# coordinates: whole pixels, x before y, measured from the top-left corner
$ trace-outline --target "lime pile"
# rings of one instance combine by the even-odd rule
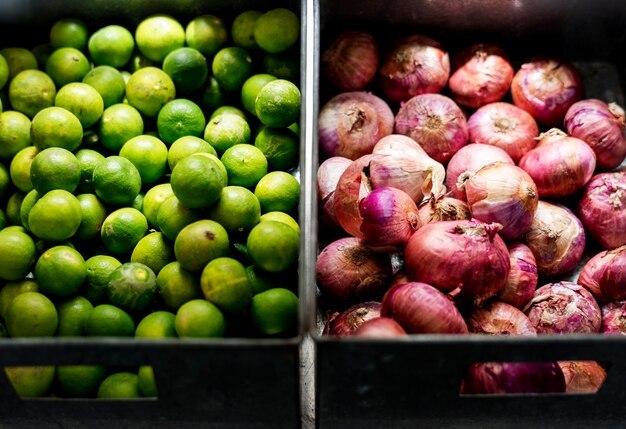
[[[32,47],[0,47],[0,335],[11,337],[140,337],[144,338],[289,337],[297,334],[297,272],[300,243],[298,219],[300,192],[297,170],[299,153],[298,123],[301,104],[299,85],[299,16],[286,8],[245,12],[229,20],[208,14],[184,20],[164,13],[145,17],[133,29],[113,24],[97,28],[78,18],[64,18],[51,24],[49,38]],[[66,397],[130,398],[156,395],[155,373],[147,366],[130,372],[97,366],[11,367],[5,370],[20,396],[42,396],[51,392]]]

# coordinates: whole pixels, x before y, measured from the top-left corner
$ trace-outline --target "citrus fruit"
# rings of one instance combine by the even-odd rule
[[[38,292],[25,292],[16,296],[9,305],[6,314],[5,321],[8,332],[11,337],[48,337],[53,336],[56,331],[58,324],[58,317],[56,309],[52,301],[44,295]]]
[[[56,336],[64,337],[69,336],[85,336],[84,326],[84,322],[93,308],[91,302],[84,297],[78,295],[56,305],[59,321]]]
[[[246,272],[245,268],[238,260],[228,257],[220,257],[212,260],[206,265],[202,271],[200,282],[202,291],[205,299],[215,304],[223,311],[229,313],[239,313],[246,309],[252,297],[252,290]]]
[[[79,398],[95,396],[95,393],[106,376],[106,367],[94,365],[61,365],[56,367],[56,381],[60,389],[62,396],[67,397],[75,397]]]
[[[131,207],[141,211],[143,210],[143,203],[144,195],[146,195],[142,192],[140,192],[131,203]]]
[[[176,259],[180,263],[183,268],[193,272],[200,272],[210,260],[228,255],[230,244],[228,234],[222,225],[212,220],[204,219],[192,223],[184,227],[177,236],[174,245],[174,251]]]
[[[53,106],[57,90],[54,81],[45,72],[38,70],[25,70],[13,78],[9,85],[9,98],[12,108],[17,111],[22,113],[31,118],[42,109]]]
[[[185,31],[185,38],[188,46],[196,49],[205,55],[212,56],[225,45],[228,39],[228,35],[226,27],[222,19],[214,15],[206,14],[193,18],[187,25]]]
[[[176,196],[171,196],[160,205],[157,214],[157,221],[156,225],[158,228],[169,240],[174,241],[181,230],[188,225],[203,218],[203,214],[199,210],[190,208],[181,203]]]
[[[206,125],[206,121],[203,113],[200,107],[192,101],[185,99],[177,99],[169,102],[159,111],[157,118],[157,128],[159,135],[163,141],[169,145],[178,139],[187,136],[193,136],[198,137],[202,135]]]
[[[246,188],[239,186],[232,186],[230,185],[223,188],[220,197],[216,203],[210,208],[209,213],[210,218],[218,222],[230,233],[248,231],[259,222],[261,211],[259,201],[252,191]]]
[[[150,184],[155,182],[163,176],[167,167],[167,162],[168,150],[166,145],[157,137],[145,134],[133,137],[125,143],[120,150],[119,156],[130,160],[140,174],[142,184]]]
[[[257,116],[262,123],[270,127],[279,128],[287,127],[297,120],[300,112],[301,96],[300,92],[297,86],[288,80],[282,79],[276,79],[263,86],[258,93],[255,102],[255,109]]]
[[[193,136],[183,136],[174,141],[169,148],[168,155],[168,164],[171,171],[181,159],[198,152],[207,153],[217,155],[217,153],[211,145],[202,138]]]
[[[13,366],[11,367],[5,367],[5,372],[9,380],[17,395],[22,398],[33,398],[45,396],[51,389],[55,376],[55,366]]]
[[[99,125],[99,133],[101,142],[104,147],[117,153],[126,141],[136,136],[142,135],[144,131],[144,124],[143,119],[139,111],[133,107],[127,104],[114,104],[104,110]]]
[[[60,147],[72,151],[78,148],[82,142],[83,134],[83,128],[79,119],[72,113],[68,110],[61,107],[54,106],[45,108],[40,111],[33,117],[31,127],[31,136],[32,144],[40,150],[51,147]]]
[[[166,307],[176,310],[182,305],[187,302],[202,297],[199,274],[184,269],[178,261],[172,261],[163,267],[157,276],[157,291]]]
[[[19,151],[23,150],[31,145],[31,139],[30,135],[31,121],[26,115],[17,111],[4,111],[0,116],[0,158],[11,158],[16,155]]]
[[[230,105],[222,105],[215,109],[210,116],[209,121],[221,115],[226,114],[232,114],[240,117],[245,120],[247,120],[246,115],[243,110],[238,107]]]
[[[133,250],[130,258],[131,262],[136,262],[141,263],[147,266],[157,275],[163,267],[174,259],[172,244],[166,238],[162,232],[156,231],[148,234],[139,241]]]
[[[89,258],[85,261],[86,269],[86,278],[82,293],[90,302],[98,304],[102,302],[106,299],[106,288],[110,274],[122,264],[119,260],[109,255],[96,255]]]
[[[149,314],[142,319],[138,324],[135,333],[136,338],[169,338],[177,337],[175,326],[175,314],[168,311],[156,311]]]
[[[111,303],[127,311],[136,311],[141,310],[152,304],[156,291],[156,276],[153,270],[144,264],[136,262],[127,262],[119,266],[110,274],[107,286],[107,295]]]
[[[247,78],[251,75],[253,67],[252,59],[250,55],[244,48],[234,46],[231,46],[220,49],[215,55],[212,62],[212,71],[213,75],[223,89],[227,91],[234,92],[239,91]]]
[[[22,202],[26,195],[27,194],[21,191],[16,191],[10,195],[7,201],[5,213],[7,217],[8,224],[17,226],[22,227],[20,216],[20,211]],[[23,232],[27,232],[25,228]]]
[[[176,92],[174,83],[170,77],[162,70],[153,66],[149,66],[136,70],[130,77],[126,85],[126,96],[128,103],[144,115],[148,117],[156,117],[161,108],[167,103],[175,98]]]
[[[124,207],[111,212],[105,219],[102,225],[101,232],[101,239],[106,249],[115,254],[122,255],[130,253],[139,241],[145,235],[148,230],[148,224],[146,218],[139,210],[129,207]]]
[[[133,337],[135,328],[134,322],[129,314],[120,308],[110,304],[101,304],[94,307],[85,321],[85,332],[87,336]]]
[[[81,254],[71,247],[62,245],[52,247],[44,252],[39,258],[35,264],[34,275],[39,287],[39,291],[47,295],[63,297],[76,293],[82,285],[86,277],[86,267],[85,262]]]
[[[250,307],[250,315],[252,326],[259,332],[268,336],[289,333],[295,334],[297,331],[298,311],[299,303],[298,297],[290,290],[283,288],[273,288],[266,291],[254,295]]]
[[[20,213],[21,223],[26,229],[30,231],[28,220],[28,216],[32,208],[37,201],[41,196],[42,194],[37,191],[33,189],[27,193],[22,202],[20,209]]]
[[[279,128],[263,127],[255,138],[254,145],[262,151],[268,162],[268,167],[270,171],[288,171],[296,167],[299,161],[299,140],[298,135],[288,128]]]
[[[153,369],[151,366],[144,365],[139,367],[138,372],[138,386],[141,393],[143,397],[158,397],[158,391],[155,377]]]
[[[28,215],[28,222],[31,232],[41,240],[58,241],[65,240],[73,236],[78,229],[82,220],[82,211],[80,203],[76,197],[68,191],[60,189],[56,189],[46,193],[38,199]]]
[[[104,109],[104,102],[101,95],[94,87],[82,82],[72,82],[60,88],[55,98],[55,105],[66,109],[75,115],[79,120],[83,128],[87,128],[95,124],[100,118]]]
[[[20,190],[24,192],[28,192],[34,188],[30,176],[30,171],[32,163],[38,151],[34,146],[27,146],[19,151],[12,159],[9,168],[9,173],[12,183]]]
[[[270,211],[260,216],[259,222],[262,222],[270,220],[284,223],[289,226],[292,227],[297,234],[300,235],[300,228],[298,222],[290,215],[284,212],[280,211]]]
[[[159,14],[148,17],[141,21],[137,27],[135,33],[135,39],[137,47],[143,55],[152,61],[159,62],[163,61],[167,54],[179,47],[183,47],[185,43],[185,31],[181,24],[172,17],[164,14]]]
[[[196,153],[185,158],[179,161],[172,171],[170,178],[170,182],[175,196],[185,205],[191,208],[206,208],[213,204],[219,197],[222,189],[227,183],[227,177],[223,166],[217,158],[213,159],[200,153]]]
[[[48,43],[42,43],[32,48],[31,52],[35,55],[37,62],[39,70],[45,70],[45,65],[50,55],[55,49]]]
[[[244,144],[249,143],[251,135],[250,127],[247,121],[237,115],[229,114],[222,114],[215,117],[209,121],[204,131],[204,139],[212,145],[217,153],[221,155],[229,148],[237,144]]]
[[[54,22],[50,28],[49,37],[50,46],[54,49],[62,47],[72,47],[82,51],[87,46],[88,34],[88,29],[84,21],[74,18],[64,18]]]
[[[213,76],[209,76],[205,82],[204,86],[200,92],[200,102],[202,106],[207,112],[211,112],[221,106],[225,104],[225,95],[217,80]]]
[[[254,29],[257,19],[264,13],[257,10],[246,10],[235,17],[232,23],[231,30],[231,36],[235,45],[243,48],[253,50],[259,48],[254,36]]]
[[[280,285],[292,284],[296,290],[297,289],[298,279],[297,269],[289,270],[278,273],[271,273],[261,269],[253,264],[246,267],[246,273],[252,289],[253,295],[257,294],[276,287]]]
[[[55,189],[62,189],[72,193],[77,188],[81,178],[81,169],[79,161],[71,151],[60,147],[50,147],[39,151],[32,161],[30,172],[30,178],[34,188],[42,194]]]
[[[69,47],[62,47],[54,50],[50,55],[45,66],[45,71],[54,82],[57,88],[60,88],[66,84],[72,82],[80,82],[90,69],[89,61],[83,53],[75,48]]]
[[[142,185],[140,173],[133,163],[124,157],[118,156],[109,156],[97,163],[93,171],[92,184],[96,194],[100,199],[106,203],[117,205],[125,205],[131,203],[138,195]]]
[[[4,57],[4,56],[0,54],[0,89],[2,89],[6,84],[9,80],[9,67],[8,63]]]
[[[89,55],[96,65],[105,65],[117,68],[125,66],[129,62],[135,46],[135,42],[132,33],[125,28],[119,25],[109,25],[100,28],[89,37],[88,46]]]
[[[163,183],[154,186],[147,191],[144,196],[142,208],[141,210],[147,220],[149,225],[157,228],[158,224],[157,218],[158,212],[162,203],[173,195],[172,189],[170,183]]]
[[[176,313],[175,324],[176,331],[179,337],[197,337],[204,338],[223,337],[226,330],[226,322],[223,313],[212,303],[203,299],[195,299],[182,304]]]
[[[102,381],[97,390],[97,397],[100,398],[112,399],[137,398],[141,397],[141,393],[139,389],[139,380],[137,374],[126,372],[118,372],[108,376]]]
[[[255,102],[259,91],[268,83],[277,79],[275,76],[264,73],[262,74],[255,74],[249,77],[244,83],[241,90],[241,101],[243,106],[247,111],[256,116]]]
[[[76,232],[76,237],[82,240],[90,240],[99,238],[101,234],[101,228],[108,214],[106,207],[95,194],[86,193],[75,196],[79,202],[81,209],[81,222],[77,231]]]
[[[293,46],[298,39],[300,34],[300,24],[298,16],[290,10],[285,8],[277,8],[269,11],[260,16],[256,21],[254,27],[254,37],[257,44],[265,51],[271,53],[278,53],[283,52]]]
[[[105,157],[98,151],[91,149],[80,149],[74,154],[79,163],[80,171],[80,179],[77,190],[86,193],[94,193],[94,188],[92,183],[93,175],[93,171],[98,162],[102,161]]]
[[[248,255],[252,262],[260,268],[269,272],[279,272],[284,271],[291,267],[297,262],[299,253],[300,242],[299,235],[295,232],[293,228],[281,222],[275,221],[265,221],[257,224],[249,233],[246,244]]]
[[[17,295],[27,292],[38,292],[38,285],[33,279],[29,278],[20,280],[7,282],[0,290],[0,319],[6,320],[7,311],[10,304]]]
[[[178,94],[183,95],[189,94],[201,88],[204,84],[208,76],[208,64],[204,55],[198,50],[192,47],[182,47],[174,50],[167,55],[164,60],[162,66],[163,71],[169,75],[174,83]]]
[[[7,47],[0,50],[0,53],[4,58],[8,65],[9,73],[9,81],[13,80],[19,73],[25,70],[32,70],[38,67],[36,58],[32,52],[25,48],[21,47]]]
[[[262,213],[266,213],[270,211],[282,211],[288,213],[295,211],[299,203],[300,187],[299,183],[296,178],[288,173],[281,171],[276,171],[266,174],[256,185],[254,192],[260,202]]]
[[[105,65],[93,67],[83,78],[82,82],[91,86],[96,89],[102,98],[104,109],[115,104],[122,102],[125,94],[125,89],[126,83],[122,74],[122,73],[113,67]]]

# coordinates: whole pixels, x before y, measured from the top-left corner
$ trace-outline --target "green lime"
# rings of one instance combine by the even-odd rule
[[[95,194],[85,193],[76,196],[81,207],[82,216],[80,225],[76,233],[76,237],[82,240],[90,240],[99,238],[101,234],[101,228],[108,214],[107,208],[104,204]]]
[[[270,220],[284,223],[289,226],[292,227],[297,234],[300,235],[300,228],[298,223],[293,217],[286,213],[281,211],[271,211],[261,215],[259,222],[262,222]]]
[[[222,189],[221,195],[217,202],[210,208],[209,213],[210,218],[218,222],[230,233],[235,233],[248,231],[258,223],[261,213],[260,203],[254,193],[248,189],[240,186],[227,186]]]
[[[276,54],[267,54],[263,57],[262,64],[262,68],[264,72],[275,76],[278,78],[288,80],[292,82],[297,82],[300,77],[300,57],[289,52],[284,53]]]
[[[144,264],[136,262],[126,262],[114,270],[109,277],[107,288],[107,295],[111,303],[127,311],[137,311],[142,310],[151,305],[154,299],[156,291],[156,276],[153,270]]]
[[[265,51],[269,53],[279,53],[285,51],[294,45],[299,38],[300,34],[300,22],[298,16],[290,10],[285,8],[276,8],[265,13],[256,20],[254,27],[254,37],[257,44]]]
[[[34,240],[28,234],[17,231],[8,231],[4,229],[0,231],[0,254],[3,256],[0,259],[0,279],[9,280],[21,280],[29,273],[35,261],[36,249]]]
[[[56,336],[64,337],[71,336],[85,336],[84,323],[90,313],[93,309],[93,305],[85,298],[81,296],[75,296],[56,305],[59,321]]]
[[[212,145],[217,153],[221,155],[229,148],[237,144],[245,144],[249,143],[251,135],[250,126],[246,120],[236,115],[229,114],[217,115],[209,121],[204,131],[204,139]]]
[[[99,125],[99,135],[103,146],[108,149],[117,153],[127,141],[136,136],[144,134],[144,124],[143,119],[139,111],[135,108],[127,104],[114,104],[104,110]]]
[[[91,302],[98,304],[104,302],[106,299],[106,289],[110,274],[122,263],[117,259],[108,255],[95,255],[85,261],[87,272],[82,294]]]
[[[6,327],[11,337],[52,337],[56,331],[58,324],[58,315],[55,307],[51,300],[44,295],[38,292],[25,292],[16,296],[9,305],[6,314]]]
[[[8,308],[13,299],[20,294],[27,292],[38,292],[38,284],[31,278],[27,278],[20,280],[7,282],[0,290],[0,319],[6,320],[6,316]]]
[[[273,288],[255,295],[252,299],[250,307],[250,315],[252,326],[259,332],[268,336],[284,334],[297,334],[297,328],[299,301],[298,298],[292,291],[282,288]]]
[[[255,103],[255,108],[257,116],[262,123],[270,127],[277,128],[284,128],[290,125],[298,119],[300,111],[301,99],[301,95],[297,86],[288,80],[282,79],[276,79],[266,84],[258,93]]]
[[[71,151],[60,147],[50,147],[40,151],[33,159],[30,170],[30,178],[34,188],[42,194],[55,189],[62,189],[72,193],[78,187],[81,177],[81,169],[79,161]]]
[[[86,278],[86,267],[85,262],[81,254],[71,247],[62,245],[52,247],[44,252],[39,258],[36,263],[34,271],[34,276],[41,292],[47,295],[52,296],[66,297],[75,293],[79,290]]]
[[[9,173],[12,183],[21,191],[28,192],[34,188],[30,177],[30,170],[34,159],[38,152],[37,148],[33,146],[27,146],[19,151],[12,159],[9,168]]]
[[[170,183],[163,183],[154,186],[147,191],[144,196],[141,212],[143,213],[147,220],[149,225],[156,228],[158,225],[157,217],[159,209],[163,202],[173,196],[173,192]]]
[[[112,66],[102,65],[93,68],[86,74],[82,81],[82,82],[91,86],[99,93],[102,98],[104,109],[115,104],[123,102],[126,84],[122,73]]]
[[[31,139],[30,135],[31,123],[30,119],[22,113],[15,111],[4,111],[0,116],[0,158],[11,159],[20,151],[27,148],[31,145]]]
[[[142,182],[141,176],[138,170],[132,162],[125,158],[120,156],[109,156],[97,163],[93,171],[92,183],[96,194],[103,202],[115,205],[125,205],[131,203],[137,196],[141,188]]]
[[[45,396],[51,390],[55,375],[55,366],[16,366],[10,367],[6,366],[5,372],[9,380],[17,395],[22,398],[36,398]]]
[[[55,105],[66,109],[75,115],[79,120],[84,129],[94,125],[101,118],[104,108],[104,102],[101,95],[94,87],[82,82],[72,82],[60,88],[55,98]]]
[[[101,232],[101,236],[102,242],[107,250],[117,255],[121,255],[130,254],[141,238],[143,238],[148,230],[148,224],[146,218],[139,210],[129,207],[122,207],[110,213],[105,219],[102,225]]]
[[[265,271],[254,265],[250,265],[246,267],[246,273],[252,288],[253,294],[257,294],[276,287],[278,285],[282,285],[285,287],[288,285],[292,285],[293,289],[296,290],[298,282],[298,274],[297,269],[288,270],[284,272],[274,273]]]
[[[272,211],[282,211],[288,213],[294,212],[298,206],[300,194],[300,185],[297,179],[288,173],[281,171],[268,172],[257,184],[254,192],[260,202],[262,213],[266,213]]]
[[[132,55],[135,45],[133,34],[122,26],[116,25],[108,25],[99,29],[90,36],[88,43],[88,48],[90,56],[96,65],[105,65],[117,68],[125,66],[129,61]]]
[[[34,117],[40,110],[54,105],[54,101],[57,92],[55,82],[45,72],[38,70],[25,70],[13,78],[9,85],[9,98],[12,108],[17,111],[23,113],[30,118]]]
[[[213,159],[209,156],[200,153],[196,153],[185,158],[179,161],[172,171],[170,178],[170,182],[175,196],[185,205],[191,208],[206,208],[213,204],[219,197],[222,189],[227,183],[227,178],[224,167],[217,158]]]
[[[150,268],[157,275],[162,268],[170,262],[174,260],[174,255],[172,245],[166,238],[162,232],[156,231],[148,234],[139,241],[131,253],[130,261],[143,264]]]
[[[177,310],[180,306],[189,301],[202,297],[199,274],[184,269],[178,261],[174,261],[169,263],[161,269],[157,276],[157,290],[165,306],[173,310]]]
[[[198,137],[202,136],[206,125],[206,120],[201,108],[195,102],[185,99],[178,99],[168,102],[159,112],[157,118],[157,128],[159,135],[164,142],[169,145],[173,143],[180,138],[187,136],[191,136]]]
[[[195,153],[208,153],[213,155],[217,155],[217,153],[211,145],[202,138],[193,136],[186,136],[176,139],[171,145],[168,152],[168,164],[171,171],[179,161],[184,158]]]
[[[56,21],[50,28],[49,39],[50,44],[53,49],[64,47],[72,47],[82,51],[87,46],[88,34],[88,28],[84,21],[74,18],[65,18]]]
[[[197,17],[191,20],[186,27],[185,34],[187,45],[198,50],[203,54],[209,56],[213,55],[226,44],[228,37],[227,30],[223,21],[218,16],[206,14]]]
[[[4,57],[4,56],[0,54],[0,89],[2,89],[6,84],[9,80],[9,67],[8,63]]]
[[[167,162],[168,150],[166,144],[155,136],[144,134],[132,138],[125,143],[120,150],[119,156],[130,160],[139,172],[142,184],[150,184],[159,180],[163,175],[167,167]]]
[[[99,386],[106,376],[107,371],[105,366],[85,365],[59,365],[56,371],[56,380],[61,392],[62,396],[67,397],[74,397],[78,398],[93,397]]]
[[[202,271],[200,282],[202,291],[205,299],[215,304],[223,311],[227,313],[240,313],[246,309],[252,297],[252,289],[246,273],[245,267],[237,260],[229,257],[220,257],[212,260],[206,265]]]
[[[174,251],[176,259],[180,263],[183,268],[193,272],[198,272],[202,270],[208,262],[216,258],[228,255],[230,243],[228,234],[225,228],[217,222],[208,219],[204,219],[192,223],[184,227],[177,236],[174,245]]]
[[[20,211],[22,202],[26,195],[26,193],[21,191],[16,191],[10,195],[7,201],[5,213],[7,217],[8,224],[17,226],[22,227],[20,215]],[[27,232],[25,228],[23,232]],[[0,274],[0,278],[2,277]]]
[[[176,331],[179,337],[198,337],[203,338],[224,337],[226,330],[226,322],[224,316],[217,306],[207,300],[201,299],[196,299],[187,302],[180,306],[176,314],[175,325]]]
[[[144,365],[139,367],[138,374],[138,386],[141,393],[143,397],[158,397],[158,391],[155,377],[153,369],[151,366]]]
[[[205,82],[204,86],[201,90],[201,97],[200,102],[204,110],[208,112],[212,112],[221,106],[225,104],[225,94],[217,80],[213,76],[209,76]]]
[[[27,193],[21,205],[20,210],[20,216],[22,225],[30,232],[28,221],[28,216],[32,208],[37,201],[41,196],[42,194],[37,191],[38,190],[33,189]]]
[[[157,227],[169,240],[174,241],[182,229],[186,226],[203,218],[202,212],[197,209],[191,209],[180,202],[176,196],[171,196],[160,205],[157,214]]]
[[[268,165],[270,171],[288,171],[296,167],[299,162],[299,139],[298,135],[288,128],[279,128],[263,127],[255,138],[254,145],[260,149],[267,159]]]
[[[108,376],[102,381],[97,390],[97,398],[104,399],[128,399],[141,397],[141,393],[139,389],[139,379],[137,374],[126,372],[118,372]]]
[[[162,67],[163,71],[170,76],[175,85],[177,93],[182,95],[189,94],[199,89],[204,85],[209,73],[207,61],[205,57],[199,50],[192,47],[182,47],[176,49],[168,54],[164,59]]]
[[[210,116],[209,119],[210,120],[214,119],[221,115],[228,114],[232,114],[238,116],[243,119],[247,121],[246,115],[243,110],[238,107],[229,105],[222,105],[215,109]]]
[[[46,62],[45,71],[54,82],[58,89],[70,82],[80,82],[90,69],[89,61],[83,53],[75,48],[69,47],[61,47],[53,51]]]
[[[259,91],[268,83],[278,78],[270,74],[256,74],[249,77],[244,83],[241,90],[241,101],[243,106],[247,111],[256,116],[255,102]]]
[[[171,51],[184,46],[185,42],[185,31],[181,24],[172,17],[168,15],[161,14],[151,16],[140,22],[135,31],[135,38],[136,44],[141,53],[151,61],[162,62]]]
[[[80,179],[77,190],[84,193],[94,193],[94,188],[92,183],[93,175],[93,171],[98,162],[102,161],[105,157],[98,151],[90,149],[80,149],[74,154],[79,163],[80,169]]]
[[[256,10],[246,10],[235,17],[232,23],[231,30],[232,39],[235,45],[246,49],[255,50],[259,48],[254,36],[254,28],[258,18],[263,15],[263,12]]]
[[[42,43],[32,48],[31,52],[35,55],[37,62],[39,71],[45,69],[45,65],[50,55],[55,49],[49,43]]]
[[[25,70],[32,70],[37,69],[38,66],[36,58],[32,52],[23,47],[7,47],[0,50],[0,53],[7,63],[9,71],[9,81],[13,80],[19,73]]]
[[[260,268],[270,272],[282,272],[294,266],[298,260],[300,241],[299,235],[295,232],[293,228],[284,223],[276,221],[265,221],[257,224],[249,233],[246,244],[248,255],[252,262]]]
[[[176,91],[174,83],[167,73],[157,67],[149,66],[140,69],[134,72],[129,79],[126,85],[126,96],[128,103],[144,115],[148,117],[156,117],[161,108],[170,101],[174,99],[176,95]]]
[[[77,231],[80,226],[82,219],[82,211],[80,203],[76,197],[68,191],[60,189],[56,189],[46,193],[38,199],[28,214],[28,225],[33,234],[41,240],[56,241],[63,241],[73,236]]]
[[[40,150],[52,147],[58,147],[73,151],[77,149],[82,142],[83,134],[83,127],[78,117],[68,110],[62,107],[52,106],[41,110],[33,117],[31,127],[31,136],[32,144]]]
[[[250,54],[244,48],[231,46],[220,49],[215,55],[212,62],[212,71],[213,75],[220,85],[226,91],[235,92],[240,90],[246,79],[251,75],[253,68],[253,63]]]
[[[94,307],[85,321],[85,331],[87,336],[133,337],[135,328],[134,322],[129,314],[120,308],[109,304],[101,304]]]
[[[156,311],[145,316],[138,324],[135,333],[136,338],[168,338],[178,337],[175,328],[175,314],[168,311],[164,311]]]

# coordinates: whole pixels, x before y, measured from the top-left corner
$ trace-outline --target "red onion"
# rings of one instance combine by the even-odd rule
[[[480,306],[484,301],[493,296],[504,286],[510,267],[509,254],[504,242],[497,233],[502,226],[498,224],[488,224],[473,220],[462,220],[460,221],[444,221],[426,224],[416,231],[408,241],[405,251],[405,262],[408,275],[412,280],[429,284],[445,292],[450,292],[456,301],[460,303],[468,302]]]
[[[376,75],[379,60],[378,45],[371,34],[361,31],[347,31],[340,34],[322,54],[320,59],[321,73],[331,85],[340,91],[354,91],[363,90],[372,80]]]
[[[334,312],[328,319],[325,325],[323,333],[325,335],[345,336],[354,334],[354,332],[368,320],[380,317],[381,302],[367,301],[352,306],[341,312]]]
[[[347,305],[352,305],[359,302],[373,300],[380,300],[388,288],[392,273],[389,256],[375,253],[365,245],[363,240],[353,237],[344,237],[330,243],[320,253],[316,262],[316,275],[317,285],[322,293],[336,303]]]
[[[605,250],[594,255],[586,262],[578,276],[577,283],[589,290],[599,303],[603,303],[607,301],[600,288],[600,281],[604,272],[606,265],[615,255],[619,253],[620,248],[609,251]]]
[[[556,362],[486,362],[471,364],[465,377],[462,382],[461,394],[500,394],[523,393],[561,393],[565,391],[565,381],[562,371]]]
[[[582,79],[577,69],[571,64],[554,59],[548,58],[533,60],[521,65],[520,69],[515,73],[511,86],[511,92],[513,103],[528,112],[540,123],[549,127],[560,126],[569,107],[584,97],[584,91]]]
[[[432,196],[418,207],[418,213],[422,225],[433,222],[455,220],[467,220],[471,219],[471,214],[466,202],[455,198],[444,196],[437,198]]]
[[[383,60],[379,74],[381,88],[387,100],[395,103],[407,100],[412,97],[419,94],[440,92],[445,86],[448,80],[450,72],[450,63],[448,53],[444,51],[438,42],[428,37],[421,35],[411,35],[398,40]]]
[[[465,191],[458,187],[458,179],[461,174],[467,172],[474,172],[478,170],[489,163],[499,161],[514,164],[513,160],[503,149],[493,146],[485,144],[478,144],[472,143],[461,148],[452,156],[447,165],[446,178],[446,184],[449,191],[449,196],[466,201]]]
[[[449,79],[448,84],[452,98],[461,105],[472,108],[477,108],[488,103],[499,101],[508,93],[513,77],[514,71],[504,51],[499,47],[488,44],[475,44],[464,49],[452,57],[452,65],[454,70]]]
[[[592,238],[605,248],[610,249],[626,244],[626,172],[608,172],[598,174],[592,177],[583,190],[582,195],[577,205],[577,214]]]
[[[564,124],[569,134],[586,142],[596,154],[598,167],[603,170],[611,170],[619,166],[626,156],[626,140],[624,136],[625,120],[625,111],[615,103],[608,104],[601,100],[595,99],[586,99],[574,103],[568,110],[564,119]]]
[[[358,337],[379,338],[393,338],[401,336],[407,336],[406,331],[393,319],[385,317],[379,317],[368,320],[364,323],[355,331],[353,335]]]
[[[329,158],[322,162],[319,166],[316,177],[317,181],[317,193],[320,204],[322,222],[329,225],[339,225],[335,215],[334,202],[334,195],[337,184],[341,175],[345,171],[352,161],[347,158],[337,156]]]
[[[430,333],[436,333],[463,334],[468,333],[467,325],[455,305],[441,292],[430,285],[418,282],[410,282],[392,286],[383,297],[381,311],[381,316],[392,318],[402,326],[406,332],[411,334]]]
[[[589,291],[576,283],[565,281],[555,283],[549,283],[537,289],[532,299],[526,306],[524,311],[534,326],[538,334],[596,333],[600,331],[602,314],[600,307]]]
[[[456,103],[448,97],[440,94],[429,94],[415,95],[401,106],[395,118],[395,131],[400,134],[407,135],[420,144],[429,156],[440,163],[446,163],[462,147],[467,144],[468,136],[467,123],[464,114]]]
[[[537,287],[538,279],[538,274],[536,262],[531,250],[526,245],[516,242],[508,246],[511,267],[505,284],[498,294],[499,299],[519,309],[523,308],[533,296]]]
[[[539,134],[539,128],[534,118],[526,111],[512,104],[505,102],[495,102],[483,106],[476,110],[469,118],[467,122],[470,142],[491,145],[503,149],[516,164],[524,154],[535,147],[537,143],[536,139]]]
[[[520,237],[530,227],[538,205],[538,195],[537,188],[529,175],[522,169],[514,165],[501,162],[494,162],[483,167],[474,173],[468,173],[469,177],[465,181],[462,174],[460,179],[464,181],[464,188],[466,195],[467,203],[473,218],[489,223],[497,222],[504,226],[499,233],[503,238],[511,240]]]
[[[535,329],[526,315],[517,308],[507,303],[496,301],[492,301],[481,307],[475,307],[469,316],[467,322],[468,328],[471,333],[475,333],[497,335],[536,335]]]
[[[373,250],[381,252],[390,252],[403,249],[411,236],[421,225],[416,204],[408,194],[396,188],[383,186],[375,189],[359,202],[359,210],[362,218],[361,231],[366,244]]]
[[[613,255],[611,258],[606,258],[603,265],[603,268],[599,268],[602,272],[598,282],[602,296],[608,301],[622,300],[626,298],[626,246],[622,246],[612,251]]]
[[[564,375],[566,388],[565,393],[596,393],[605,381],[606,377],[606,372],[596,361],[559,361],[558,363]]]
[[[355,91],[338,94],[329,100],[320,110],[318,120],[319,129],[318,133],[320,149],[328,156],[342,156],[353,160],[371,152],[377,141],[382,137],[392,133],[394,124],[394,116],[392,111],[385,101],[373,94],[366,92]]]
[[[523,156],[517,164],[530,175],[535,182],[541,198],[557,198],[571,195],[580,190],[592,178],[596,164],[596,158],[592,149],[582,140],[569,136],[559,129],[554,128],[540,135],[538,145]]]
[[[544,275],[551,276],[563,274],[573,269],[582,258],[585,246],[585,231],[581,222],[572,211],[563,205],[545,202],[540,200],[531,226],[522,238],[522,242],[530,248],[536,260],[539,273]]]
[[[602,323],[600,332],[604,334],[609,334],[626,335],[626,301],[613,301],[601,307],[602,315]]]

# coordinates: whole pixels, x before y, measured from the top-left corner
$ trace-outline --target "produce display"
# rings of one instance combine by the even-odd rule
[[[510,59],[507,47],[484,43],[450,48],[415,29],[411,35],[381,37],[363,30],[338,31],[323,44],[320,60],[319,166],[317,176],[320,228],[316,276],[321,334],[343,337],[400,338],[410,334],[504,335],[626,334],[624,319],[626,240],[623,235],[626,212],[625,172],[620,169],[626,156],[625,112],[614,100],[593,98],[587,94],[583,75],[576,64],[555,56]],[[477,362],[469,368],[459,390],[462,394],[503,393],[595,392],[606,378],[606,362],[560,361],[556,362]]]
[[[68,16],[52,23],[44,39],[24,40],[25,45],[0,45],[0,336],[14,338],[52,337],[219,338],[288,338],[298,335],[298,264],[300,244],[299,212],[300,18],[292,10],[279,8],[222,15],[178,16],[157,13],[130,21],[100,23]],[[7,367],[7,374],[19,396],[40,396],[124,398],[156,395],[155,377],[150,366],[120,369],[95,366]]]

